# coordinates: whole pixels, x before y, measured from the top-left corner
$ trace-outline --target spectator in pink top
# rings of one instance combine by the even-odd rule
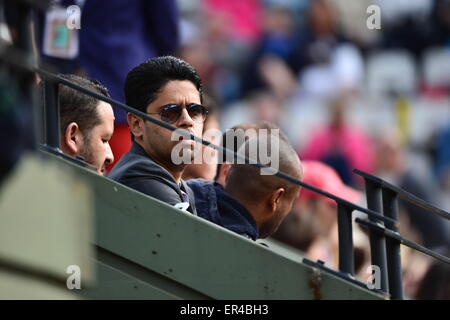
[[[301,158],[307,160],[317,160],[326,163],[336,169],[345,184],[354,185],[354,176],[351,171],[356,168],[368,172],[372,172],[374,167],[374,156],[373,145],[371,140],[364,131],[346,122],[345,117],[345,111],[346,105],[344,99],[340,98],[333,101],[330,106],[331,118],[329,122],[324,127],[320,128],[311,136],[304,149],[300,151]]]

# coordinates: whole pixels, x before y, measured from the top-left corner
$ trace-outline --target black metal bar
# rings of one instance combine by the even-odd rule
[[[354,255],[353,248],[352,225],[352,209],[347,207],[342,204],[338,204],[337,211],[338,217],[338,226],[339,248],[339,271],[353,275],[354,275]]]
[[[397,240],[390,237],[386,239],[387,261],[388,270],[389,290],[392,299],[399,300],[404,300],[403,294],[402,275],[400,249],[400,242]],[[385,215],[393,219],[398,220],[398,204],[397,193],[391,190],[384,188],[382,188],[383,211]],[[398,227],[387,222],[386,227],[395,232],[398,232]]]
[[[380,269],[380,283],[382,291],[388,292],[387,262],[386,249],[386,244],[384,234],[371,229],[370,230],[369,237],[370,241],[371,253],[371,257],[372,265],[378,266]],[[382,213],[381,202],[381,192],[380,185],[370,180],[365,179],[367,202],[368,208],[374,211]],[[380,223],[379,220],[369,216],[369,220],[375,223]]]
[[[59,114],[58,91],[58,84],[50,79],[44,79],[44,97],[45,105],[44,103],[45,117],[45,144],[50,147],[55,149],[59,149],[60,143],[60,127]]]
[[[398,194],[398,197],[431,212],[440,216],[450,221],[450,214],[446,211],[436,207],[430,204],[410,193],[384,180],[363,171],[356,169],[353,172],[367,179],[380,184],[381,187],[386,188]]]
[[[421,252],[434,258],[440,261],[445,263],[450,264],[450,258],[446,257],[416,243],[410,240],[403,237],[397,232],[387,229],[383,226],[378,225],[380,224],[375,224],[371,222],[362,220],[360,218],[356,218],[354,221],[366,227],[377,231],[384,234],[387,237],[394,239],[398,241],[403,245],[404,245]]]

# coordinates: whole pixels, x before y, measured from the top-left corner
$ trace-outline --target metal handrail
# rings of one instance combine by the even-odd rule
[[[393,299],[403,299],[402,271],[401,266],[400,243],[432,257],[442,262],[450,264],[450,259],[412,241],[401,236],[399,232],[398,226],[387,223],[385,227],[379,219],[373,218],[366,222],[358,218],[355,221],[361,225],[369,228],[370,243],[372,260],[372,264],[380,266],[380,271],[382,290],[390,292]],[[355,168],[354,172],[364,178],[366,185],[368,203],[368,207],[398,221],[398,198],[401,198],[445,219],[450,219],[449,213],[430,204],[402,189],[380,178]]]
[[[402,244],[432,257],[440,261],[445,263],[450,264],[450,258],[447,257],[435,252],[432,250],[420,245],[415,242],[408,239],[402,236],[401,236],[399,232],[395,232],[385,227],[375,223],[368,221],[363,220],[357,217],[354,221],[373,230],[383,234],[388,237],[394,239],[398,241]]]
[[[422,208],[440,216],[450,221],[450,213],[446,212],[446,211],[435,206],[430,204],[414,195],[392,184],[381,178],[380,178],[358,169],[354,169],[353,172],[359,175],[372,181],[377,184],[384,189],[388,189],[396,193],[402,199],[418,206]]]

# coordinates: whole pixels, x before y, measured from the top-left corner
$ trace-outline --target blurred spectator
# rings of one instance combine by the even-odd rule
[[[284,109],[284,105],[273,92],[267,91],[255,91],[244,100],[235,103],[222,112],[220,120],[221,126],[223,128],[229,128],[239,123],[245,122],[264,121],[270,122],[279,125],[280,120]]]
[[[216,31],[220,33],[223,32],[227,33],[233,38],[241,42],[248,43],[254,42],[259,36],[261,29],[261,20],[262,6],[261,1],[257,0],[234,1],[222,0],[203,0],[206,14],[212,16],[218,23]]]
[[[355,168],[368,172],[372,172],[374,164],[374,152],[371,140],[366,133],[346,120],[346,115],[347,101],[345,97],[340,97],[331,101],[330,110],[330,118],[329,123],[318,129],[313,133],[303,149],[299,153],[302,159],[307,160],[315,160],[322,161],[336,169],[345,184],[351,185],[355,183],[352,172]]]
[[[400,131],[396,129],[383,130],[385,131],[376,139],[376,169],[375,174],[395,185],[432,204],[436,203],[435,193],[436,188],[427,177],[426,173],[420,172],[417,167],[410,167],[408,162],[407,153],[403,144]],[[418,231],[422,241],[425,246],[430,248],[435,246],[448,245],[450,240],[449,223],[442,218],[406,201],[399,202],[401,212],[405,213],[410,221],[411,227]]]
[[[433,258],[416,251],[408,247],[402,246],[401,247],[402,270],[403,276],[403,282],[404,294],[407,299],[413,299],[416,297],[420,284],[426,273],[429,267],[432,262]],[[413,241],[417,240],[407,234],[402,229],[402,235]]]
[[[274,234],[274,238],[293,246],[302,251],[311,259],[324,261],[329,267],[338,268],[338,240],[337,217],[337,206],[335,201],[307,189],[303,187],[297,205],[281,225],[277,233]],[[347,186],[343,183],[334,169],[324,163],[317,161],[303,161],[304,182],[351,202],[358,203],[361,199],[362,194],[358,191]],[[369,258],[368,245],[368,239],[357,225],[354,225],[355,267],[356,272],[362,272]]]
[[[343,34],[360,48],[366,51],[373,48],[377,43],[382,33],[382,30],[375,30],[367,28],[367,19],[369,16],[367,10],[371,5],[376,4],[376,1],[370,0],[330,0],[335,6],[338,13],[337,18],[342,30]]]
[[[432,29],[430,35],[430,41],[428,46],[443,46],[450,47],[450,0],[434,0],[431,15],[428,21],[432,24]]]
[[[135,0],[129,1],[111,0],[106,3],[101,0],[88,0],[83,7],[80,34],[80,54],[79,58],[81,66],[86,70],[87,74],[97,79],[110,89],[112,98],[124,102],[124,94],[123,89],[127,73],[136,65],[152,57],[173,54],[178,44],[178,13],[176,0],[158,1]],[[115,114],[116,122],[115,133],[110,142],[117,161],[131,147],[131,138],[126,118],[126,112],[115,108]]]
[[[383,28],[383,40],[381,44],[383,48],[404,48],[415,54],[417,58],[423,53],[425,49],[432,47],[450,46],[450,0],[423,0],[401,1],[377,0],[381,8]]]
[[[294,73],[298,75],[302,92],[316,96],[328,96],[333,95],[342,91],[352,91],[358,88],[363,76],[363,62],[360,54],[356,47],[348,41],[338,27],[337,22],[337,15],[335,10],[331,3],[325,0],[311,0],[307,15],[307,25],[298,33],[289,60]]]
[[[430,37],[432,30],[432,24],[429,13],[434,2],[429,0],[410,0],[406,1],[402,0],[398,1],[382,0],[378,0],[377,3],[381,8],[382,40],[381,46],[384,48],[403,48],[408,50],[417,57],[422,53],[423,49],[429,45]]]
[[[256,45],[251,54],[246,65],[242,70],[242,96],[245,96],[255,90],[266,89],[269,84],[265,83],[264,78],[261,74],[265,67],[261,65],[265,58],[272,57],[278,58],[286,62],[292,51],[293,37],[292,33],[294,26],[293,16],[289,9],[281,6],[273,5],[266,9],[264,16],[264,30],[262,36]]]
[[[424,276],[421,280],[419,285],[417,291],[415,298],[419,300],[450,300],[450,265],[436,260],[433,260],[430,264]],[[450,252],[449,248],[442,247],[436,249],[437,252],[447,257],[450,257]]]
[[[199,72],[204,82],[205,87],[214,93],[217,97],[219,105],[224,108],[232,101],[238,99],[241,80],[239,77],[239,71],[249,52],[261,33],[263,5],[262,1],[256,0],[235,1],[213,0],[201,0],[195,5],[181,1],[181,7],[183,11],[183,18],[181,26],[182,46],[179,53],[181,57],[193,65]]]
[[[438,180],[442,188],[448,192],[450,192],[450,125],[441,130],[437,135],[436,140],[436,156],[435,173]]]

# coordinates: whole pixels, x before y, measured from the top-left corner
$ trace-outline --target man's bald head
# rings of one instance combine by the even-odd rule
[[[273,123],[266,121],[256,121],[252,122],[245,122],[234,126],[223,133],[221,142],[221,146],[237,152],[244,142],[263,131],[268,134],[277,134],[279,138],[288,141],[288,139],[284,133]],[[230,164],[234,162],[233,156],[222,151],[218,151],[218,155],[219,159],[216,171],[216,175],[214,181],[222,185],[225,185],[225,180],[229,170]]]
[[[257,222],[262,237],[267,236],[274,232],[291,208],[293,203],[297,196],[300,188],[298,185],[273,175],[262,175],[260,169],[249,164],[233,164],[230,169],[226,182],[225,190],[245,206],[252,214]],[[252,157],[251,151],[260,146],[260,142],[269,142],[267,149],[268,153],[272,152],[271,144],[274,140],[279,145],[278,150],[278,170],[288,175],[300,180],[302,179],[302,170],[300,160],[296,152],[289,143],[287,139],[280,138],[269,135],[263,134],[259,134],[248,139],[241,147],[238,152],[240,154],[262,163],[259,151],[256,157]],[[268,154],[269,158],[274,154]]]

